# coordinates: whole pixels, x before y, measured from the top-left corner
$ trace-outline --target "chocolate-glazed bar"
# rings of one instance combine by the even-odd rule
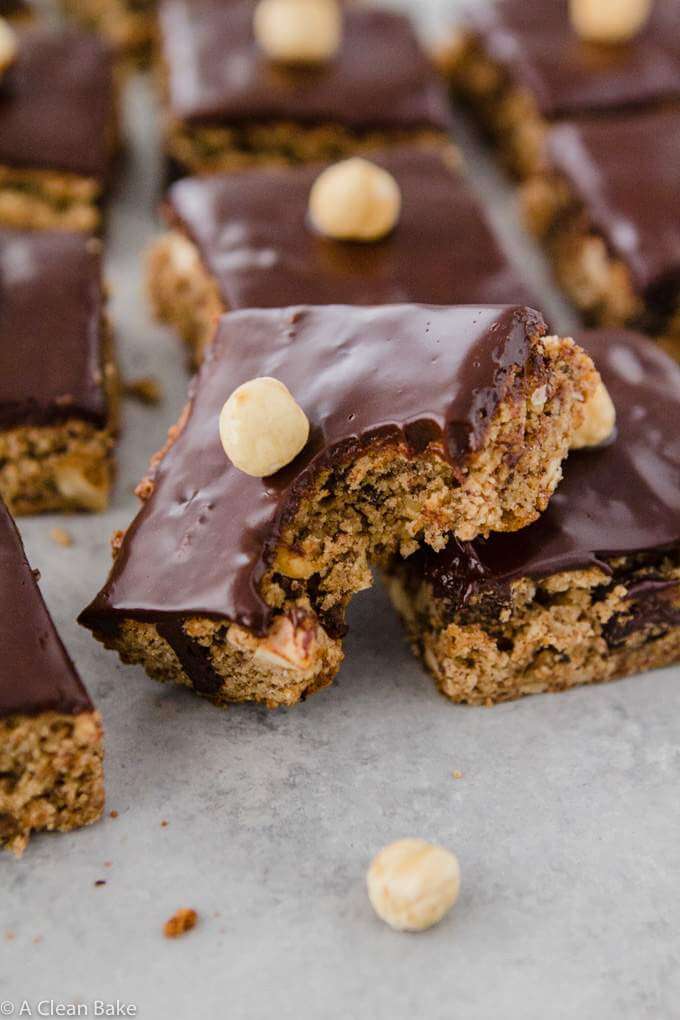
[[[613,440],[597,448],[571,452],[564,469],[564,479],[541,519],[517,534],[492,536],[467,543],[452,541],[441,554],[422,551],[406,562],[394,561],[388,571],[390,593],[407,626],[414,647],[444,693],[456,701],[479,703],[500,701],[526,694],[617,678],[679,661],[680,657],[680,367],[642,335],[620,330],[585,333],[578,339],[596,362],[618,412]]]
[[[443,307],[402,305],[367,308],[333,306],[235,312],[224,316],[191,391],[190,403],[138,491],[144,505],[124,538],[119,538],[111,577],[80,620],[126,661],[142,662],[151,676],[187,684],[216,702],[254,700],[286,705],[330,682],[341,662],[345,607],[353,593],[372,584],[369,564],[399,550],[407,556],[423,541],[440,548],[452,532],[462,538],[522,527],[544,509],[560,475],[560,464],[598,378],[591,362],[572,341],[547,336],[540,314],[521,306]],[[308,416],[312,427],[308,444],[291,464],[267,479],[253,478],[237,470],[226,457],[217,430],[223,403],[236,387],[255,377],[274,377],[285,384]]]
[[[256,4],[251,0],[163,0],[159,10],[161,59],[165,84],[167,121],[166,148],[172,161],[188,172],[231,170],[259,164],[275,164],[337,158],[357,151],[400,141],[443,142],[450,123],[445,90],[423,52],[407,19],[392,12],[348,7],[343,14],[343,36],[339,52],[327,63],[311,68],[273,64],[257,44],[252,26]]]
[[[94,231],[100,223],[99,206],[108,185],[117,132],[112,55],[98,36],[75,30],[56,31],[48,27],[33,25],[16,27],[18,49],[15,61],[0,80],[0,225],[16,228]]]
[[[21,855],[32,830],[69,830],[92,822],[101,816],[104,800],[102,762],[103,750],[101,721],[60,639],[43,600],[35,576],[26,559],[19,534],[4,504],[0,501],[0,845]]]
[[[380,304],[408,301],[434,304],[469,303],[535,303],[509,262],[464,179],[444,156],[412,147],[399,147],[371,154],[371,161],[391,172],[401,192],[401,216],[395,229],[382,240],[363,244],[324,237],[310,225],[307,209],[311,187],[324,165],[191,178],[174,183],[167,195],[163,209],[170,231],[155,244],[149,260],[149,288],[158,317],[178,328],[198,361],[220,312],[250,307],[284,307],[300,303]]]
[[[105,509],[113,474],[112,451],[116,420],[117,379],[108,324],[105,314],[99,241],[64,232],[21,232],[0,229],[0,493],[14,514],[52,510]]]
[[[680,204],[680,109],[589,121],[567,122],[554,128],[549,135],[548,150],[553,170],[524,185],[524,199],[529,225],[546,241],[559,282],[588,319],[598,325],[636,325],[648,333],[680,336],[680,228],[677,221]]]
[[[470,104],[484,129],[489,133],[507,165],[522,177],[545,168],[544,138],[550,125],[563,119],[593,115],[601,116],[667,105],[680,99],[680,8],[675,0],[656,0],[649,21],[631,41],[618,44],[597,44],[580,39],[570,21],[568,0],[500,0],[495,4],[470,6],[443,61],[456,92]]]
[[[144,67],[148,64],[156,34],[156,0],[60,0],[60,5],[65,14],[77,21],[87,28],[95,30],[108,40],[117,55],[133,66],[138,65]]]

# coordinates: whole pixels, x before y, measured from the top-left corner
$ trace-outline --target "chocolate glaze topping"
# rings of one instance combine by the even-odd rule
[[[438,154],[407,146],[371,155],[371,160],[386,168],[395,177],[402,194],[402,213],[395,229],[385,240],[370,244],[337,241],[320,236],[307,222],[308,192],[323,166],[190,178],[177,182],[169,191],[166,207],[167,221],[183,230],[198,246],[203,262],[217,282],[226,306],[232,309],[252,307],[285,307],[300,303],[382,304],[408,302],[447,304],[462,302],[535,304],[500,248],[468,185]]]
[[[102,380],[103,298],[101,280],[101,261],[98,242],[83,236],[57,232],[18,232],[0,229],[0,427],[53,424],[76,416],[102,426],[107,420],[107,402]]]
[[[680,367],[650,341],[637,334],[619,330],[585,332],[577,340],[593,358],[617,408],[616,439],[600,448],[572,452],[565,466],[564,479],[540,520],[518,533],[492,535],[489,539],[466,543],[452,542],[439,556],[423,550],[408,561],[409,574],[415,579],[425,575],[438,593],[462,604],[477,590],[503,589],[511,580],[523,577],[542,577],[567,570],[597,567],[611,575],[610,558],[663,549],[680,544]]]
[[[382,441],[404,442],[415,453],[435,440],[458,470],[482,440],[491,414],[504,393],[510,366],[525,365],[533,358],[532,337],[546,333],[546,326],[538,313],[520,306],[479,306],[439,307],[406,305],[369,308],[334,306],[235,312],[221,318],[217,336],[193,385],[188,422],[156,470],[154,491],[129,529],[106,586],[80,618],[82,623],[96,630],[114,628],[121,618],[164,620],[190,615],[224,616],[262,634],[266,631],[272,615],[257,589],[283,523],[319,470],[352,460],[363,448]],[[292,464],[267,479],[250,478],[233,467],[225,455],[218,434],[218,417],[224,402],[236,386],[256,376],[272,376],[286,383],[312,423],[309,443]]]
[[[12,519],[0,499],[0,718],[16,714],[33,715],[52,710],[66,714],[76,714],[93,710],[93,706],[58,635],[44,602],[35,577],[26,559],[20,537]]]
[[[104,184],[109,167],[114,103],[112,60],[108,47],[97,36],[72,29],[59,32],[43,27],[17,27],[18,51],[16,61],[0,80],[0,164],[14,168],[41,169],[70,172],[94,178]]]
[[[548,146],[551,160],[583,204],[589,220],[630,270],[635,284],[654,305],[676,307],[680,284],[680,111],[669,110],[624,117],[559,125],[550,133]]]
[[[161,35],[171,114],[181,122],[227,124],[276,120],[307,124],[336,123],[355,130],[432,128],[447,130],[451,122],[445,90],[420,47],[408,19],[385,10],[346,10],[342,46],[332,61],[318,68],[294,69],[273,64],[255,42],[252,25],[255,5],[253,0],[164,0],[160,9]]]
[[[611,46],[582,42],[570,24],[567,0],[501,0],[497,4],[479,5],[470,11],[466,19],[489,57],[505,69],[513,82],[529,92],[543,115],[550,118],[628,108],[670,100],[680,96],[680,7],[676,0],[655,0],[652,16],[643,31],[628,44]]]

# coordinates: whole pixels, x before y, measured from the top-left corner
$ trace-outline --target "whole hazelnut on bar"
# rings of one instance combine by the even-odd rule
[[[311,222],[320,233],[334,239],[370,242],[381,239],[392,231],[399,219],[401,208],[401,194],[398,184],[389,172],[367,160],[359,157],[354,157],[329,167],[321,173],[314,183],[310,192],[308,209]]]
[[[650,16],[653,0],[570,0],[570,16],[573,28],[584,41],[605,44],[619,44],[629,41],[641,31]]]
[[[0,17],[0,78],[4,72],[14,61],[17,51],[17,39],[15,33],[9,24],[4,18]]]
[[[305,414],[284,384],[275,378],[262,377],[245,382],[234,391],[223,406],[219,419],[220,438],[225,452],[236,468],[253,477],[266,477],[275,473],[292,461],[306,444],[309,434],[309,423]]]
[[[342,15],[338,0],[260,0],[255,9],[253,26],[256,40],[260,47],[271,60],[285,64],[322,64],[328,62],[339,49],[342,37]]]
[[[584,407],[584,420],[572,437],[571,450],[600,445],[612,435],[616,422],[616,411],[612,400],[603,382],[600,381],[593,395],[586,403]]]
[[[457,900],[460,887],[460,871],[457,858],[449,851],[420,839],[409,838],[398,841],[384,848],[373,860],[367,874],[367,883],[369,899],[378,916],[394,929],[402,931],[422,931],[439,922]]]

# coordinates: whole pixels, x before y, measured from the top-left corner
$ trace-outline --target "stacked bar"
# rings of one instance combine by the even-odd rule
[[[544,516],[523,532],[467,542],[453,540],[442,553],[423,550],[404,562],[394,559],[387,572],[392,600],[403,618],[415,650],[434,677],[440,690],[454,701],[483,704],[630,675],[679,661],[680,649],[680,367],[646,338],[624,330],[584,333],[580,340],[597,364],[617,410],[617,428],[611,441],[597,448],[571,452],[563,481]]]

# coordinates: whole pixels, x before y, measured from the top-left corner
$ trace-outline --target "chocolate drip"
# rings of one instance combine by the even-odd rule
[[[109,163],[114,104],[112,57],[104,42],[95,35],[73,29],[57,32],[49,27],[16,27],[18,38],[18,52],[16,61],[0,80],[0,164],[14,168],[53,170],[74,173],[94,178],[102,183],[106,180]]]
[[[185,632],[180,619],[170,619],[157,623],[158,634],[168,643],[175,653],[187,676],[191,678],[193,687],[197,692],[208,696],[216,694],[222,685],[222,679],[211,662],[208,650],[199,643],[191,639]]]
[[[468,13],[467,22],[480,40],[483,51],[506,70],[513,83],[529,92],[543,115],[550,118],[625,109],[680,97],[680,8],[675,0],[656,0],[649,23],[630,43],[616,46],[598,45],[581,41],[571,25],[567,0],[501,0],[497,4],[479,5]]]
[[[297,304],[382,304],[408,302],[445,305],[460,302],[535,304],[505,256],[466,182],[451,170],[439,154],[408,147],[373,153],[370,158],[394,175],[402,194],[402,212],[395,230],[381,242],[370,244],[337,241],[322,237],[307,225],[308,196],[321,166],[190,178],[177,182],[169,191],[166,206],[167,220],[185,232],[198,247],[205,266],[217,282],[225,305],[231,309],[254,307],[287,307]]]
[[[107,419],[107,402],[102,379],[102,327],[103,303],[99,249],[83,236],[63,233],[21,232],[0,229],[0,427],[54,424],[75,416],[101,426]]]
[[[463,605],[477,592],[507,591],[510,581],[523,577],[541,578],[561,571],[596,567],[611,575],[611,559],[647,551],[675,548],[680,538],[680,368],[654,344],[637,334],[621,330],[601,330],[582,334],[577,338],[596,363],[617,407],[617,429],[614,441],[599,448],[572,452],[565,466],[564,479],[540,520],[518,533],[496,535],[469,543],[452,542],[439,556],[424,549],[408,561],[407,572],[416,584],[421,576],[429,581],[437,594],[448,599],[453,607]]]
[[[332,123],[356,130],[429,128],[447,131],[451,121],[445,89],[418,43],[408,19],[385,10],[347,9],[344,14],[344,33],[340,51],[331,61],[317,68],[287,68],[272,63],[256,44],[252,27],[254,0],[163,0],[159,14],[163,55],[167,73],[170,110],[174,118],[195,124],[232,124],[281,121],[310,125]]]
[[[16,714],[35,715],[50,710],[71,715],[93,710],[92,704],[59,637],[43,600],[34,575],[26,559],[20,537],[12,519],[0,499],[0,719]]]
[[[374,308],[331,306],[238,312],[222,317],[216,337],[194,385],[187,424],[155,472],[153,493],[129,529],[106,586],[80,619],[94,629],[110,626],[112,618],[158,619],[196,615],[227,617],[260,634],[267,631],[272,613],[257,590],[283,522],[294,513],[301,497],[321,471],[338,470],[371,445],[397,440],[412,449],[422,447],[424,434],[439,441],[458,473],[483,439],[493,411],[506,392],[512,367],[525,367],[534,355],[530,337],[546,332],[540,314],[519,306],[477,307],[386,306]],[[257,376],[275,376],[287,385],[309,417],[312,427],[309,443],[293,463],[268,479],[254,479],[232,467],[219,443],[218,416],[225,399],[239,383]]]

